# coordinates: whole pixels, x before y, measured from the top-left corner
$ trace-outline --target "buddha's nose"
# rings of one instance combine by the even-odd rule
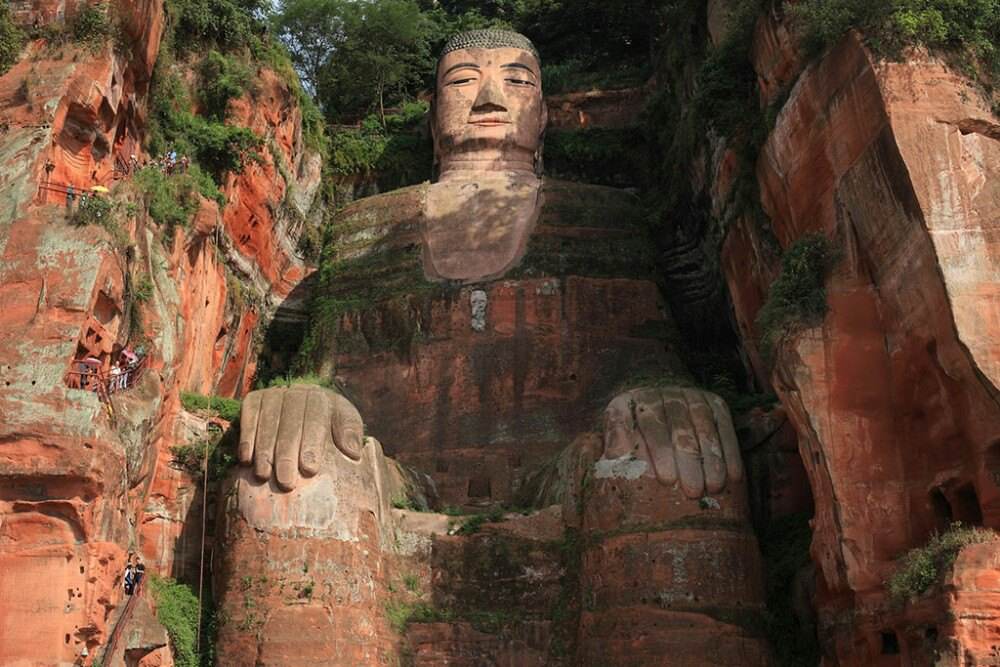
[[[503,91],[499,83],[492,77],[486,77],[473,104],[472,112],[507,111]]]

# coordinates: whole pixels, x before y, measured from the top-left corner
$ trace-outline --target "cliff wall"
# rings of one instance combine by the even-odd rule
[[[797,50],[787,22],[774,13],[758,22],[752,56],[763,101],[777,103],[776,120],[754,166],[761,203],[779,247],[786,250],[815,233],[829,239],[839,259],[825,283],[828,309],[820,324],[804,326],[780,338],[773,350],[763,350],[758,314],[780,269],[772,241],[750,215],[740,216],[724,238],[721,260],[738,327],[757,377],[769,378],[799,435],[799,447],[816,502],[811,553],[817,568],[819,635],[828,664],[982,664],[992,652],[991,635],[982,631],[994,614],[981,602],[966,609],[961,572],[980,560],[961,558],[952,578],[900,607],[886,589],[903,556],[955,522],[997,528],[995,447],[1000,426],[996,371],[997,235],[998,231],[997,120],[982,89],[940,59],[915,49],[899,62],[877,58],[854,32],[810,63]],[[713,201],[726,202],[726,178],[715,179]],[[976,546],[977,552],[995,554],[996,544]],[[991,594],[972,585],[979,602]],[[719,176],[726,168],[725,157],[714,164]],[[935,599],[936,613],[927,613],[928,598]]]
[[[39,36],[28,41],[20,58],[0,79],[5,132],[2,144],[4,214],[0,226],[0,337],[3,341],[0,433],[2,604],[0,611],[0,663],[67,664],[100,656],[117,616],[125,556],[140,552],[152,573],[196,579],[202,547],[200,477],[177,468],[173,449],[206,438],[206,423],[190,419],[181,407],[181,391],[239,397],[253,382],[259,328],[307,269],[295,246],[319,185],[319,158],[302,143],[301,115],[287,84],[265,67],[259,70],[258,99],[236,101],[230,122],[250,127],[273,147],[240,174],[232,174],[223,185],[226,206],[202,198],[190,223],[170,234],[147,213],[152,194],[144,190],[130,157],[140,164],[155,157],[144,153],[148,97],[167,16],[161,2],[124,2],[101,10],[122,32],[120,43],[81,44],[72,38],[72,18],[86,6],[37,7],[19,20]],[[78,361],[91,356],[107,371],[122,347],[145,351],[147,370],[133,387],[110,396],[84,388]],[[87,195],[108,202],[108,207],[90,208],[82,201]],[[133,646],[132,660],[145,651]]]

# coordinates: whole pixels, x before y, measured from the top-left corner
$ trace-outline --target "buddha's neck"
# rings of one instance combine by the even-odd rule
[[[438,181],[459,180],[474,180],[485,175],[502,174],[520,178],[537,178],[533,162],[501,159],[454,160],[442,163]]]

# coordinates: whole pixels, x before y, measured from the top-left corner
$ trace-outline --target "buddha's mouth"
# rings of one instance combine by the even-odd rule
[[[496,118],[486,118],[469,121],[469,124],[478,126],[479,127],[492,127],[511,124],[510,121]]]

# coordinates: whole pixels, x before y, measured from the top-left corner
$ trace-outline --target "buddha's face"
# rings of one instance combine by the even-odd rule
[[[467,48],[446,53],[439,62],[433,124],[436,156],[443,175],[450,170],[533,171],[540,150],[541,138],[547,119],[547,112],[542,95],[539,62],[531,52],[517,48]]]

